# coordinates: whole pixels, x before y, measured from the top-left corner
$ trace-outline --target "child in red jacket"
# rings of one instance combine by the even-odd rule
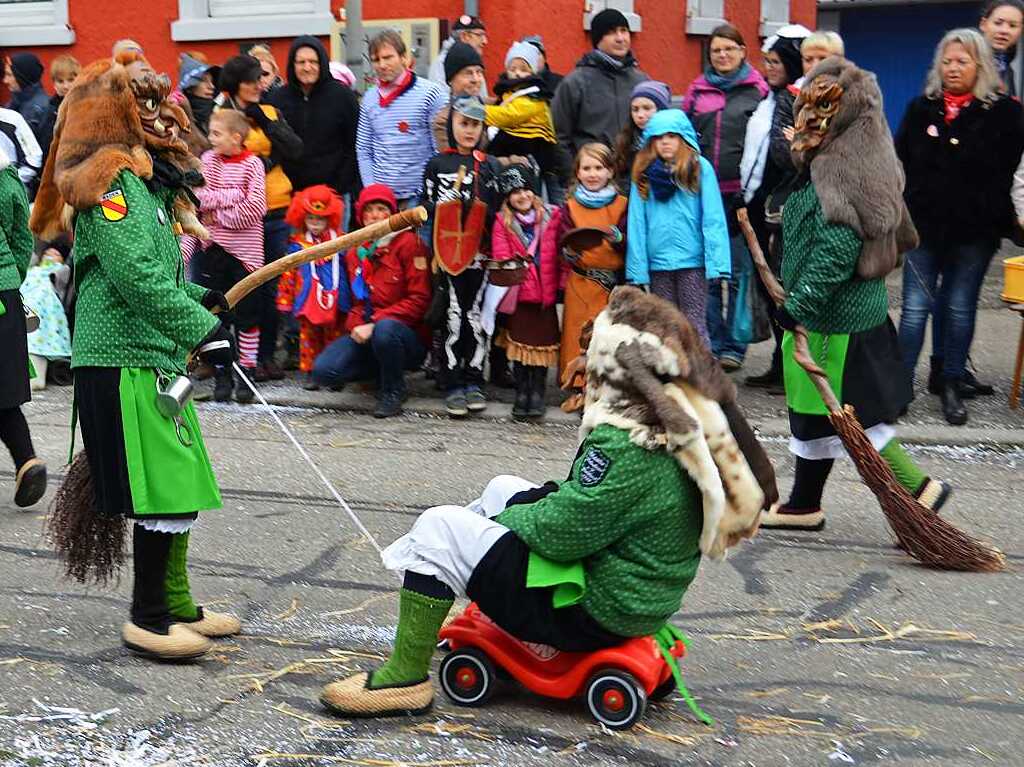
[[[542,418],[546,408],[544,398],[548,368],[557,365],[560,338],[559,321],[555,305],[559,281],[558,238],[560,212],[545,205],[536,194],[537,180],[534,170],[527,165],[515,164],[503,169],[496,183],[504,201],[495,219],[492,234],[492,279],[516,264],[508,274],[515,274],[511,281],[519,282],[508,289],[497,310],[508,316],[505,328],[497,343],[505,347],[508,359],[513,361],[516,393],[512,414],[515,419]]]
[[[300,372],[310,375],[314,361],[326,346],[345,332],[345,319],[350,303],[344,264],[344,254],[339,252],[300,267],[284,274],[278,283],[277,310],[293,314],[298,319],[300,331]],[[284,220],[295,230],[286,253],[294,253],[338,237],[344,206],[339,196],[327,185],[315,185],[295,194]],[[320,387],[308,376],[303,388],[314,390]]]
[[[350,381],[376,378],[378,382],[378,399],[374,417],[383,418],[400,414],[407,395],[403,372],[418,369],[424,360],[431,335],[424,321],[431,295],[428,251],[420,238],[413,231],[402,231],[355,247],[346,254],[345,262],[352,303],[345,322],[346,335],[331,343],[316,359],[311,373],[315,382],[335,386]],[[399,211],[392,189],[382,184],[373,184],[363,189],[356,204],[356,222],[365,227]]]

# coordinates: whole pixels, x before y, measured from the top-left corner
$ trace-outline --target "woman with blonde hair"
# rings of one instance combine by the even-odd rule
[[[249,48],[248,54],[259,61],[261,65],[261,74],[259,82],[261,91],[267,96],[274,91],[283,86],[284,82],[280,76],[278,64],[268,44],[264,43],[258,43]]]
[[[933,323],[930,392],[941,396],[944,415],[950,424],[963,425],[969,418],[963,400],[982,392],[965,367],[974,332],[978,297],[987,268],[1003,236],[1010,234],[1015,220],[1010,194],[1014,171],[1024,148],[1021,104],[1006,96],[988,44],[978,30],[965,28],[949,31],[938,44],[924,93],[909,103],[896,137],[896,148],[906,175],[905,199],[920,238],[920,246],[907,255],[904,269],[902,314],[898,333],[904,365],[912,376],[921,349],[929,314]]]

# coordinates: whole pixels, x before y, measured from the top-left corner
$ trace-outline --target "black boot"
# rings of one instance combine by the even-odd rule
[[[776,388],[783,385],[783,377],[781,365],[778,359],[773,356],[771,364],[768,370],[764,374],[753,376],[749,376],[744,380],[745,385],[755,388]]]
[[[968,413],[961,396],[960,382],[955,380],[944,380],[941,398],[943,412],[947,422],[953,425],[964,425],[968,419]]]
[[[226,402],[231,400],[234,389],[234,380],[232,370],[227,367],[221,367],[216,370],[215,376],[214,399],[217,402]]]
[[[513,371],[516,392],[512,412],[513,419],[522,420],[529,417],[530,399],[531,392],[530,385],[530,368],[518,362],[514,362],[514,373]]]
[[[532,366],[528,369],[530,372],[530,394],[528,410],[528,416],[531,418],[539,419],[544,417],[546,410],[545,396],[546,382],[548,370],[546,367]]]
[[[994,387],[990,384],[979,381],[974,372],[970,368],[965,368],[961,381],[961,389],[962,393],[965,398],[972,398],[975,396],[989,396],[995,393]]]
[[[500,388],[512,389],[516,387],[515,379],[509,373],[508,364],[508,360],[505,349],[496,345],[491,348],[489,357],[490,371],[490,383]]]
[[[929,372],[927,389],[929,393],[938,396],[942,395],[943,387],[943,358],[936,356],[930,356],[930,372]]]

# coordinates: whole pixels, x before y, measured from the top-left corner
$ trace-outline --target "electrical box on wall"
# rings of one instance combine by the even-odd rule
[[[440,48],[440,20],[435,18],[401,18],[397,19],[363,19],[363,28],[365,39],[361,47],[366,50],[368,40],[385,29],[393,29],[399,32],[415,59],[414,69],[417,74],[426,78],[432,62]],[[331,59],[344,62],[346,58],[345,24],[343,21],[333,24],[330,35]],[[365,71],[371,72],[368,62]]]

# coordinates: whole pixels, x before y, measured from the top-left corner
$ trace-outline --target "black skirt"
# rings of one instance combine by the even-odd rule
[[[15,408],[31,400],[29,377],[29,360],[25,317],[19,289],[0,291],[0,299],[6,311],[0,318],[0,410]]]

